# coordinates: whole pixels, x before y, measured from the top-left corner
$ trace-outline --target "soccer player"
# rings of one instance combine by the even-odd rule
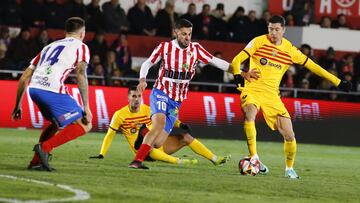
[[[149,131],[147,127],[151,128],[150,111],[150,106],[143,104],[141,104],[142,96],[140,92],[138,92],[136,86],[130,86],[128,90],[128,105],[115,112],[108,130],[102,144],[101,150],[99,155],[90,157],[91,158],[103,159],[106,154],[116,133],[117,132],[121,132],[125,137],[129,144],[131,149],[135,154],[141,145],[144,135]],[[215,165],[221,165],[227,162],[230,158],[230,156],[217,156],[214,154],[198,140],[194,138],[190,135],[191,129],[188,125],[177,120],[175,126],[183,129],[185,133],[178,134],[169,136],[162,147],[158,149],[154,148],[149,154],[149,157],[154,160],[164,161],[173,164],[197,164],[197,159],[183,159],[169,155],[176,152],[185,146],[187,146],[196,153],[211,161]]]
[[[143,142],[134,159],[130,164],[129,168],[149,169],[142,163],[152,148],[159,148],[163,145],[172,129],[177,118],[181,104],[187,97],[189,83],[195,73],[195,66],[200,61],[206,64],[210,63],[226,72],[229,68],[229,63],[213,56],[206,51],[199,43],[191,42],[192,24],[188,21],[184,19],[179,19],[175,24],[174,33],[176,37],[173,41],[159,43],[151,55],[141,66],[138,89],[141,94],[147,86],[146,78],[149,68],[161,61],[161,66],[158,78],[155,83],[150,97],[150,101],[152,128],[145,136]],[[244,74],[254,77],[257,75],[251,71]]]
[[[28,167],[29,169],[50,171],[54,169],[48,163],[49,152],[55,148],[80,136],[91,130],[92,115],[89,107],[88,94],[88,85],[86,71],[90,56],[88,46],[82,42],[85,36],[85,21],[78,17],[71,17],[65,21],[65,38],[54,42],[44,47],[40,53],[31,61],[30,65],[24,72],[19,81],[15,106],[12,115],[13,120],[19,120],[22,116],[22,111],[21,109],[23,94],[30,79],[29,89],[28,91],[33,102],[37,105],[45,119],[51,123],[43,129],[38,143],[34,147],[35,154]],[[68,76],[75,68],[78,86],[81,95],[84,111],[79,105],[69,94],[64,82]],[[64,127],[60,131],[59,127]]]
[[[249,82],[245,80],[245,86],[238,89],[242,89],[241,97],[241,106],[245,116],[244,129],[247,139],[247,143],[249,152],[249,156],[259,158],[257,153],[256,144],[256,136],[255,119],[260,108],[268,126],[273,130],[278,130],[284,139],[284,144],[285,162],[286,166],[285,171],[285,176],[292,179],[299,178],[293,167],[296,153],[296,142],[291,120],[288,112],[281,100],[279,94],[279,85],[284,74],[290,65],[294,63],[303,65],[308,69],[319,76],[328,80],[340,89],[344,91],[350,91],[351,87],[351,83],[341,80],[319,66],[295,47],[288,40],[283,37],[285,30],[285,19],[280,16],[274,16],[270,18],[268,26],[268,34],[254,38],[232,61],[233,74],[236,75],[240,74],[240,64],[250,57],[250,69],[257,69],[261,72],[258,80]],[[260,173],[264,174],[268,173],[268,169],[261,161]]]

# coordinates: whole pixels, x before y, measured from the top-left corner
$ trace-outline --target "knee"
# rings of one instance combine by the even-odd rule
[[[288,142],[295,140],[295,133],[292,131],[287,131],[289,132],[285,132],[283,136],[284,136],[285,141],[289,141]]]
[[[178,135],[177,134],[178,141],[183,145],[188,145],[195,139],[188,133],[183,133]]]

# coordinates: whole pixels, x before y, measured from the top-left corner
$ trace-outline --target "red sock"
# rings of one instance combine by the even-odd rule
[[[39,139],[39,142],[43,142],[51,138],[57,132],[58,128],[55,124],[50,123],[50,124],[45,127],[42,132]],[[32,165],[36,165],[40,164],[40,162],[39,158],[35,152],[34,155],[30,163]]]
[[[147,156],[151,150],[152,149],[151,146],[150,146],[146,144],[142,144],[137,152],[136,156],[135,156],[134,160],[138,161],[143,162],[144,160]]]
[[[78,137],[85,134],[86,133],[84,129],[81,125],[77,124],[70,124],[61,131],[54,136],[50,139],[42,143],[42,148],[45,152],[49,152],[53,150],[52,149],[57,147]]]
[[[150,130],[146,127],[147,128],[143,128],[140,132],[139,134],[143,137],[147,136],[146,135],[149,131]]]

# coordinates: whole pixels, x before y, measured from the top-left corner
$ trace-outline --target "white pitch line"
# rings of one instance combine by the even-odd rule
[[[87,192],[82,190],[76,189],[75,189],[69,186],[61,184],[57,184],[33,179],[24,178],[16,177],[17,176],[4,175],[0,174],[0,178],[6,178],[14,180],[24,181],[27,182],[31,182],[48,186],[54,186],[70,192],[74,193],[74,196],[72,197],[60,199],[37,200],[27,200],[25,201],[17,199],[9,198],[4,198],[0,197],[0,202],[15,203],[37,203],[58,202],[80,201],[90,199],[90,194]]]

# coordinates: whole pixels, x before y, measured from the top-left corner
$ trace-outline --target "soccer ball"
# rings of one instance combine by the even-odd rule
[[[260,164],[259,160],[255,158],[245,157],[239,161],[239,170],[242,175],[250,175],[254,176],[258,174],[260,170]]]

